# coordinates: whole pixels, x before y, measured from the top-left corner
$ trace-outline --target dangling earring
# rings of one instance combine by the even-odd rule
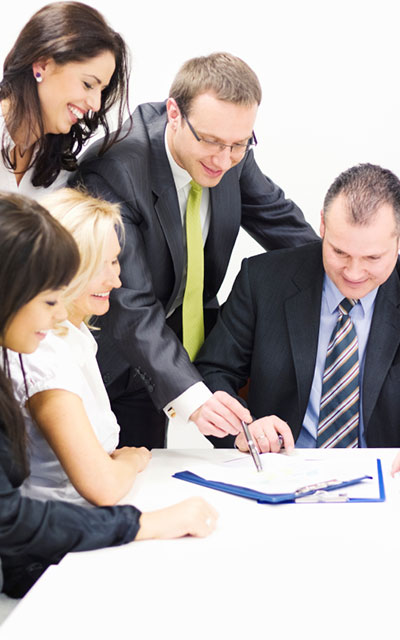
[[[40,73],[38,72],[35,73],[35,78],[38,83],[41,83],[43,79]]]

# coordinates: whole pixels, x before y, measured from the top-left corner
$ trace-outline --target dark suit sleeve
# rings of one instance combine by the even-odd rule
[[[237,277],[230,295],[220,312],[218,320],[199,353],[195,363],[205,382],[212,391],[222,390],[239,399],[238,392],[246,383],[250,374],[255,320],[255,315],[248,277],[248,261],[244,259],[240,273]]]
[[[71,551],[82,551],[123,544],[134,540],[139,528],[140,511],[131,506],[86,508],[58,501],[44,502],[23,497],[18,488],[14,487],[4,468],[11,466],[9,449],[4,443],[6,438],[0,433],[0,554],[3,564],[5,593],[20,598],[33,583],[50,564],[58,563],[65,554]]]
[[[240,188],[242,203],[242,226],[250,235],[266,249],[279,249],[293,247],[317,240],[318,236],[312,228],[305,220],[304,215],[294,202],[285,198],[284,192],[266,176],[262,173],[255,160],[253,151],[250,151],[241,165],[237,165],[240,176]]]
[[[141,226],[148,223],[141,214],[141,203],[137,201],[134,183],[126,167],[126,163],[117,158],[111,161],[106,158],[101,161],[96,161],[94,170],[89,164],[81,169],[76,181],[84,184],[90,192],[109,201],[119,203],[124,224],[125,236],[120,258],[122,287],[113,291],[109,312],[100,321],[101,331],[97,337],[99,344],[99,362],[105,382],[107,371],[113,372],[112,379],[129,366],[138,373],[138,380],[144,383],[151,396],[153,402],[159,410],[193,384],[202,379],[190,361],[185,350],[173,331],[166,325],[164,308],[154,292],[150,266],[148,262]],[[114,369],[117,360],[123,363],[118,373]],[[115,347],[120,354],[115,354]]]

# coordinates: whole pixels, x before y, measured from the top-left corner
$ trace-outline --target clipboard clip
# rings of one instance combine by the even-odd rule
[[[348,502],[348,498],[347,494],[334,494],[322,489],[314,492],[314,493],[301,497],[295,498],[295,503],[341,503]]]
[[[339,484],[339,481],[336,479],[330,479],[332,480],[323,481],[316,483],[304,486],[298,489],[294,493],[294,495],[299,497],[306,493],[311,492],[316,492]]]

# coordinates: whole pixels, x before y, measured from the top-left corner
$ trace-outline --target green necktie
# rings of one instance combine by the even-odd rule
[[[202,194],[202,187],[195,182],[191,180],[191,189],[188,196],[186,212],[187,269],[186,284],[183,301],[182,310],[183,344],[189,355],[190,359],[194,360],[204,340],[203,301],[204,263],[203,243],[200,216],[200,206]]]

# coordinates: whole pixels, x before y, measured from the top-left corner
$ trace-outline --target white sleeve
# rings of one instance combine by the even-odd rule
[[[22,354],[22,361],[25,374],[25,381],[18,354],[14,352],[8,351],[10,370],[15,396],[21,407],[25,405],[27,399],[42,391],[54,389],[63,389],[82,396],[82,391],[80,387],[80,376],[76,374],[75,367],[67,346],[61,337],[49,333],[33,354]]]
[[[173,419],[177,416],[187,422],[192,413],[208,400],[213,395],[211,392],[203,382],[197,382],[191,386],[176,398],[166,405],[163,409],[168,418]]]

